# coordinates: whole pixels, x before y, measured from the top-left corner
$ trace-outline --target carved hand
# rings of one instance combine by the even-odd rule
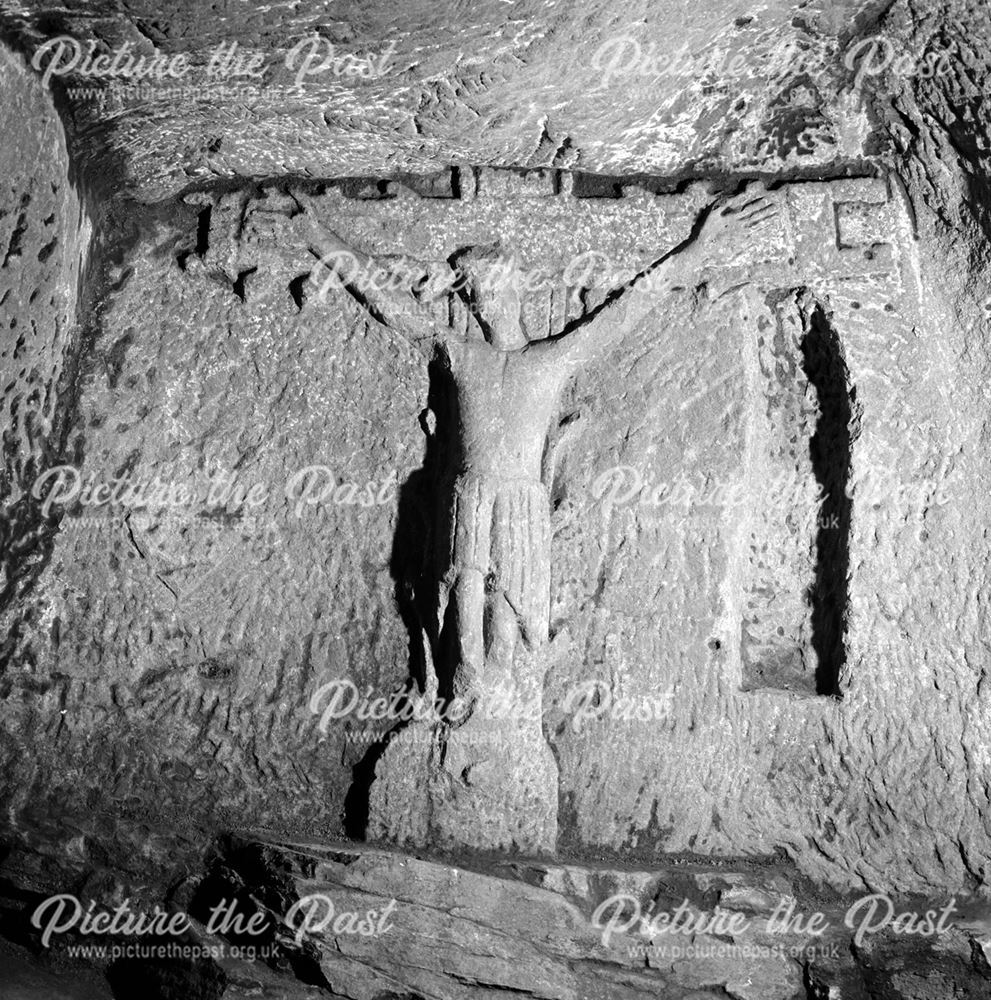
[[[740,193],[715,206],[704,222],[697,238],[688,251],[699,269],[712,264],[720,257],[720,250],[727,243],[754,239],[754,230],[777,215],[779,211],[779,197],[768,192],[762,183],[756,182],[749,185]]]

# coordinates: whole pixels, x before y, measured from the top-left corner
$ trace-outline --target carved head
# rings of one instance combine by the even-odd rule
[[[452,261],[457,270],[487,341],[498,350],[510,351],[524,347],[529,342],[522,325],[521,310],[521,292],[523,277],[516,260],[497,247],[474,247],[453,256]]]

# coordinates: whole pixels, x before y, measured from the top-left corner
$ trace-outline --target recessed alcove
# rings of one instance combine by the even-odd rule
[[[755,480],[754,516],[748,538],[748,564],[741,636],[742,690],[778,689],[805,695],[839,696],[839,680],[844,662],[848,598],[849,540],[852,501],[847,492],[851,467],[855,390],[850,384],[840,341],[823,304],[807,289],[767,296],[774,319],[766,322],[758,338],[760,376],[755,418],[761,425],[760,446],[766,450],[756,458],[760,472]]]

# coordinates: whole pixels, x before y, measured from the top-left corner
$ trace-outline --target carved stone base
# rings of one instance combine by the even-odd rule
[[[467,846],[501,849],[513,848],[530,853],[553,851],[556,845],[558,769],[552,753],[544,738],[539,722],[524,720],[511,722],[473,718],[462,727],[448,735],[438,772],[431,786],[432,826],[441,839]]]
[[[556,845],[558,768],[537,719],[488,719],[477,715],[457,729],[420,723],[408,727],[389,745],[376,769],[376,779],[371,788],[368,833],[370,839],[447,848],[505,849],[533,854],[553,851]]]

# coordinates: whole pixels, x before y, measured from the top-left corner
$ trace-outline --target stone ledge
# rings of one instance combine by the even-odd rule
[[[326,910],[315,909],[312,930],[298,934],[300,919],[276,932],[279,945],[297,966],[305,958],[333,995],[362,1000],[417,997],[454,1000],[513,995],[561,1000],[605,1000],[613,998],[678,998],[719,995],[746,1000],[789,1000],[793,998],[986,997],[991,971],[977,940],[980,905],[960,901],[962,925],[948,922],[945,933],[924,937],[871,932],[857,945],[843,918],[859,898],[821,897],[783,864],[765,867],[668,861],[651,870],[615,868],[537,860],[471,859],[463,864],[370,846],[279,842],[251,838],[230,843],[216,863],[212,892],[253,900],[276,921],[297,901],[316,894],[333,901],[337,913],[380,911],[394,899],[386,931],[375,937],[320,928]],[[662,935],[653,941],[623,926],[635,906],[645,915],[673,914],[679,909],[699,933]],[[816,935],[806,926],[784,930],[768,925],[774,911],[789,904],[806,925],[816,912],[826,928]],[[244,968],[229,970],[231,983],[262,988],[262,980]],[[895,903],[897,913],[941,908],[949,900]],[[617,894],[624,894],[629,911],[600,909]],[[611,913],[617,914],[614,934],[602,934]]]

